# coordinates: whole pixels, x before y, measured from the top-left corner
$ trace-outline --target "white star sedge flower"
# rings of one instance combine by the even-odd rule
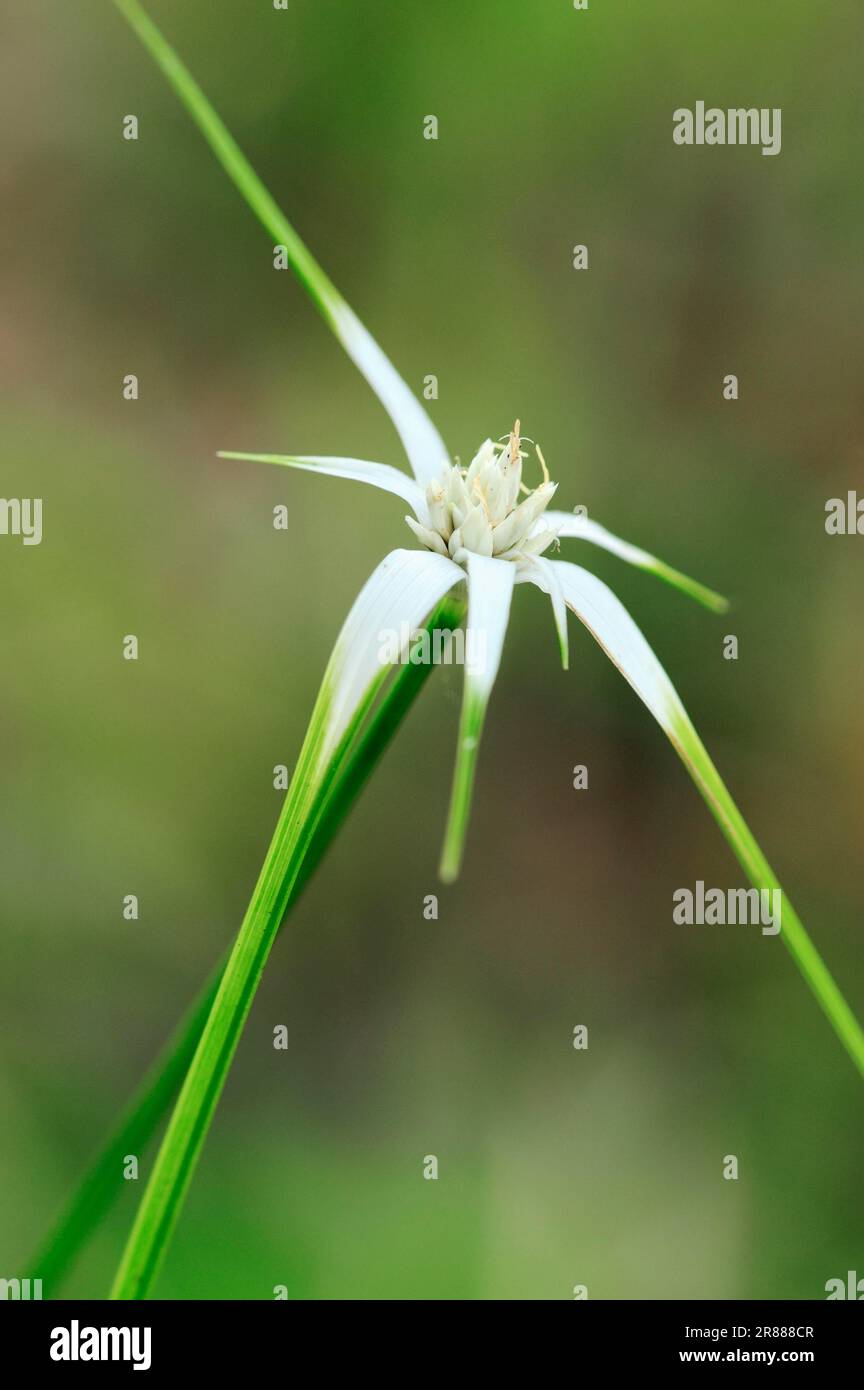
[[[722,597],[585,517],[547,510],[554,490],[547,477],[523,502],[516,501],[522,460],[517,428],[503,450],[484,443],[464,476],[452,464],[438,430],[398,372],[330,280],[274,200],[183,63],[136,0],[115,0],[198,126],[210,148],[264,228],[277,243],[326,322],[385,407],[403,443],[414,477],[383,463],[325,457],[227,453],[225,457],[257,459],[364,482],[400,496],[413,510],[409,523],[424,550],[395,550],[380,563],[355,601],[333,650],[297,769],[305,780],[300,809],[308,806],[384,681],[374,637],[382,627],[418,628],[444,595],[463,579],[468,583],[468,630],[484,633],[486,660],[480,671],[467,666],[453,789],[441,868],[447,881],[458,873],[483,720],[500,661],[514,584],[530,581],[549,594],[566,665],[566,609],[570,609],[588,628],[654,716],[680,756],[752,884],[759,889],[780,890],[777,879],[700,740],[671,681],[627,610],[600,579],[579,565],[543,554],[554,539],[577,539],[598,546],[676,586],[716,612],[727,607]],[[785,894],[782,917],[782,938],[860,1071],[864,1074],[864,1034]]]
[[[596,576],[574,564],[544,554],[563,537],[591,542],[669,581],[718,612],[728,605],[720,596],[583,516],[548,510],[558,485],[551,481],[540,448],[535,448],[543,479],[532,491],[523,481],[524,453],[518,420],[505,444],[486,439],[466,469],[450,463],[418,401],[403,395],[395,418],[414,465],[414,478],[386,464],[333,457],[222,452],[221,457],[284,465],[359,481],[400,496],[413,510],[405,519],[424,551],[393,551],[378,567],[354,606],[365,618],[362,627],[349,618],[339,646],[368,644],[367,662],[348,666],[333,690],[344,718],[363,694],[373,639],[385,625],[399,618],[403,633],[415,630],[448,590],[465,579],[468,589],[467,651],[484,657],[466,661],[464,694],[452,798],[441,866],[441,877],[452,882],[460,866],[482,726],[501,657],[514,585],[529,582],[546,592],[551,601],[564,669],[568,666],[567,608],[589,627],[676,743],[684,741],[686,716],[671,685],[639,632],[614,595]],[[342,339],[349,347],[355,343],[350,329]],[[334,737],[343,720],[334,720]],[[393,386],[388,363],[387,384]]]
[[[597,545],[675,585],[718,612],[726,607],[723,598],[585,517],[547,511],[555,490],[543,465],[544,481],[519,502],[522,461],[518,426],[502,450],[487,439],[464,474],[452,464],[438,430],[400,375],[314,258],[252,168],[196,82],[136,0],[114,0],[166,76],[246,202],[276,242],[331,329],[381,401],[402,440],[414,477],[384,463],[332,457],[224,452],[222,457],[282,464],[366,483],[402,497],[414,514],[406,520],[425,548],[418,552],[396,550],[382,561],[356,600],[334,648],[310,732],[304,768],[311,790],[320,785],[342,739],[374,698],[383,679],[374,639],[383,626],[417,628],[451,588],[464,579],[468,585],[468,639],[482,631],[485,662],[479,670],[467,665],[455,773],[441,869],[443,879],[452,880],[459,870],[482,726],[500,661],[514,584],[531,581],[549,595],[566,666],[566,608],[571,609],[593,633],[665,730],[703,791],[717,775],[662,667],[624,607],[600,579],[572,562],[550,560],[544,553],[558,538],[573,538]]]
[[[685,764],[754,888],[779,891],[781,886],[711,761],[664,670],[628,612],[605,584],[581,566],[544,554],[557,539],[582,539],[667,580],[717,611],[726,606],[719,596],[583,517],[547,510],[555,489],[547,478],[519,502],[523,458],[518,424],[502,449],[487,440],[464,473],[452,464],[435,425],[297,235],[182,62],[136,0],[115,0],[185,106],[243,198],[279,246],[330,327],[384,405],[402,439],[414,477],[386,464],[312,456],[230,454],[354,479],[396,494],[412,508],[408,522],[422,550],[396,549],[379,564],[357,598],[337,639],[274,836],[147,1184],[113,1287],[114,1298],[144,1298],[160,1266],[256,988],[333,784],[345,767],[359,732],[386,677],[376,638],[382,628],[411,632],[422,625],[452,587],[468,580],[468,633],[483,633],[484,663],[467,664],[454,781],[442,863],[442,876],[451,881],[459,869],[482,725],[500,661],[514,585],[531,581],[550,596],[565,665],[567,608],[585,624],[657,720]],[[864,1076],[864,1033],[794,910],[783,897],[781,936],[856,1066]]]

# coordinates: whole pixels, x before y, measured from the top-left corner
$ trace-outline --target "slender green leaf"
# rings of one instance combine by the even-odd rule
[[[464,575],[458,566],[436,554],[399,550],[384,558],[356,600],[337,639],[274,836],[148,1182],[112,1290],[113,1299],[145,1299],[161,1265],[244,1025],[280,923],[336,781],[349,762],[351,745],[389,670],[380,659],[380,628],[405,624],[409,633],[425,622],[428,613]]]
[[[684,574],[647,552],[619,538],[598,523],[585,516],[556,511],[546,513],[542,519],[543,525],[557,530],[560,537],[583,540],[602,548],[628,563],[653,574],[693,598],[707,608],[720,614],[728,610],[729,604],[726,598]]]
[[[210,148],[250,208],[279,247],[284,245],[289,263],[323,317],[387,411],[401,439],[416,477],[425,482],[437,475],[448,458],[446,448],[434,424],[398,372],[318,264],[274,200],[184,64],[137,0],[115,0],[116,5],[143,43],[200,130]]]
[[[222,458],[280,465],[366,483],[399,496],[411,506],[416,516],[428,524],[428,510],[423,489],[409,476],[399,470],[384,464],[353,459],[312,456],[291,456],[271,454],[259,454],[228,451],[219,451],[218,456]]]
[[[190,1065],[215,997],[227,958],[227,952],[146,1075],[63,1210],[27,1272],[29,1277],[41,1279],[48,1298],[55,1297],[66,1273],[123,1186],[123,1155],[133,1152],[141,1155],[156,1132]],[[431,665],[407,663],[396,668],[395,679],[370,716],[369,721],[352,748],[343,772],[335,782],[319,827],[287,905],[286,914],[292,910],[302,890],[322,858],[432,669]],[[429,619],[426,630],[453,630],[464,617],[464,603],[448,597]]]
[[[567,562],[556,562],[567,604],[588,628],[661,725],[680,756],[752,885],[760,890],[780,890],[782,895],[782,939],[857,1068],[864,1077],[864,1032],[807,933],[703,745],[673,685],[633,619],[608,587],[593,574]]]

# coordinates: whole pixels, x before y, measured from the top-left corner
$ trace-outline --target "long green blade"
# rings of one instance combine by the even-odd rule
[[[756,889],[781,892],[781,933],[787,948],[859,1072],[864,1076],[864,1032],[794,909],[782,891],[780,883],[728,791],[692,723],[675,688],[640,630],[613,592],[594,574],[568,562],[554,562],[568,606],[584,623],[663,728],[708,805],[741,866]]]
[[[80,1251],[121,1190],[123,1156],[131,1152],[141,1156],[161,1123],[192,1061],[218,989],[228,956],[227,952],[131,1098],[102,1149],[91,1164],[28,1271],[31,1278],[41,1278],[47,1297],[56,1297],[59,1286]],[[332,788],[319,825],[285,911],[290,912],[354,804],[386,748],[428,678],[432,666],[407,664],[399,667],[394,680],[375,707]],[[462,620],[465,605],[449,597],[428,621],[429,630],[455,629]]]
[[[374,339],[329,279],[270,194],[184,64],[136,0],[114,0],[163,73],[242,196],[277,245],[284,246],[289,264],[336,336],[383,405],[400,436],[416,477],[425,483],[435,476],[448,458],[446,447],[427,413]]]
[[[813,942],[724,783],[689,719],[678,751],[734,853],[753,886],[760,890],[779,891],[782,896],[782,938],[794,961],[860,1074],[864,1077],[864,1031]]]
[[[380,629],[413,632],[464,577],[463,570],[441,555],[399,549],[383,558],[357,596],[333,648],[290,786],[250,902],[142,1198],[112,1290],[113,1298],[137,1299],[146,1297],[162,1262],[275,937],[333,789],[347,765],[354,741],[390,671],[380,657]]]
[[[587,541],[608,551],[624,561],[660,578],[673,587],[687,594],[708,609],[721,615],[729,609],[729,601],[723,596],[644,550],[618,537],[607,529],[586,516],[554,511],[544,514],[543,523],[556,529],[560,537]]]
[[[248,908],[222,978],[147,1185],[110,1296],[115,1299],[145,1299],[162,1263],[275,936],[322,814],[324,791],[331,786],[357,729],[357,715],[352,718],[333,755],[324,765],[318,784],[313,776],[320,754],[329,692],[325,685],[313,715],[304,747]]]

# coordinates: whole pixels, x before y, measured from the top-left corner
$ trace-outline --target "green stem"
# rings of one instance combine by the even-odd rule
[[[145,1076],[138,1089],[126,1106],[105,1144],[61,1213],[28,1271],[31,1277],[42,1279],[46,1298],[56,1297],[59,1286],[79,1252],[104,1216],[123,1185],[123,1157],[131,1152],[140,1157],[162,1120],[188,1069],[214,1000],[228,953],[219,964]]]
[[[72,1263],[122,1187],[123,1156],[131,1152],[141,1156],[156,1131],[191,1064],[218,989],[228,957],[227,952],[146,1075],[96,1159],[92,1164],[30,1267],[30,1277],[42,1279],[48,1297],[53,1297]],[[407,665],[398,669],[395,679],[382,698],[357,741],[340,776],[335,781],[317,831],[287,903],[286,912],[291,910],[351,809],[394,734],[429,676],[431,667]],[[463,617],[463,605],[449,598],[429,620],[429,628],[456,628]]]
[[[359,703],[336,749],[321,773],[320,760],[331,694],[326,674],[292,781],[247,912],[218,987],[217,993],[147,1184],[112,1290],[112,1299],[145,1299],[162,1263],[258,985],[284,913],[334,788],[349,766],[351,749],[383,679],[377,677]],[[313,768],[316,780],[310,785]]]
[[[466,682],[460,717],[454,777],[439,871],[439,875],[443,882],[449,884],[455,881],[459,873],[472,800],[479,746],[485,719],[486,703],[475,694]]]

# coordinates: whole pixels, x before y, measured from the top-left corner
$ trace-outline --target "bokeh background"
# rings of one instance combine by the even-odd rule
[[[623,597],[656,648],[781,879],[859,1015],[863,1012],[862,539],[824,534],[825,501],[863,483],[860,7],[851,0],[660,0],[572,7],[570,0],[397,3],[151,0],[150,6],[301,233],[415,389],[437,374],[436,422],[462,458],[520,417],[573,505],[733,597],[724,619],[599,552],[582,555]],[[458,673],[437,672],[274,950],[157,1292],[164,1297],[300,1298],[565,1299],[583,1282],[592,1298],[820,1298],[827,1279],[864,1267],[862,1085],[781,944],[751,928],[680,928],[670,918],[676,886],[741,884],[741,873],[663,735],[587,634],[574,623],[570,675],[561,674],[546,600],[522,588],[486,731],[466,868],[453,889],[435,883],[459,704]],[[0,1275],[22,1268],[113,1118],[238,926],[280,805],[271,769],[293,762],[332,641],[354,595],[386,548],[410,543],[399,500],[352,485],[215,459],[217,448],[348,454],[402,463],[392,427],[214,161],[148,57],[110,4],[16,0],[0,19],[2,495],[44,497],[43,545],[0,537],[2,691]],[[673,146],[671,112],[697,102],[783,108],[783,153]],[[65,1287],[75,1296],[104,1296],[153,1156],[149,1152]],[[139,635],[140,661],[121,660],[123,634]],[[589,245],[590,270],[571,269],[573,244]],[[124,894],[140,896],[140,921],[122,920]],[[138,143],[120,138],[125,113],[140,118]],[[721,399],[727,372],[740,375],[740,400]],[[140,376],[140,400],[121,399],[127,372]],[[722,1180],[723,1155],[739,1156],[739,1181]],[[439,920],[423,920],[423,896],[439,893]],[[589,790],[571,789],[575,763],[589,766]],[[289,506],[288,533],[272,529],[275,504]],[[273,1051],[274,1024],[289,1027],[289,1051]],[[421,138],[425,114],[440,119],[438,142]],[[571,1047],[575,1024],[588,1024],[588,1052]],[[739,661],[722,659],[725,634],[738,635]],[[421,1178],[428,1153],[439,1157],[438,1183]]]

